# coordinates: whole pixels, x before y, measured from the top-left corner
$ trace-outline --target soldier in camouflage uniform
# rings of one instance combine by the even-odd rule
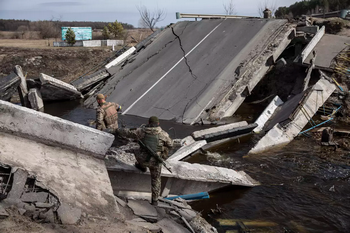
[[[138,128],[134,130],[126,129],[128,128],[119,129],[115,132],[119,135],[124,137],[128,137],[140,140],[146,145],[159,155],[163,160],[167,159],[169,150],[173,145],[173,141],[165,131],[160,128],[158,118],[154,116],[149,118],[149,124],[144,127]],[[134,151],[135,156],[137,161],[134,165],[143,172],[147,171],[147,167],[149,168],[151,176],[152,198],[152,205],[157,205],[160,194],[161,184],[161,172],[162,164],[156,159],[147,152],[144,148],[140,147],[139,149]]]
[[[110,102],[106,102],[105,98],[103,94],[98,94],[96,98],[99,105],[97,109],[96,120],[96,127],[98,130],[102,130],[102,131],[107,129],[114,130],[118,129],[118,111],[121,111],[121,106],[115,103]]]

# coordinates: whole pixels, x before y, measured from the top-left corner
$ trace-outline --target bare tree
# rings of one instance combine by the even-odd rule
[[[267,9],[271,11],[273,17],[275,13],[275,12],[277,9],[277,1],[275,0],[264,0],[261,2],[260,3],[258,7],[258,12],[261,18],[262,17],[264,16],[264,15],[263,11]]]
[[[231,15],[235,14],[235,6],[233,2],[233,0],[228,1],[227,3],[223,3],[223,5],[225,12],[226,15]]]
[[[148,28],[148,26],[147,26],[142,18],[140,18],[138,22],[138,27],[141,28]]]
[[[165,10],[157,8],[152,13],[146,6],[142,5],[136,6],[136,7],[144,24],[145,25],[153,31],[154,31],[155,25],[159,22],[164,20],[166,16]]]

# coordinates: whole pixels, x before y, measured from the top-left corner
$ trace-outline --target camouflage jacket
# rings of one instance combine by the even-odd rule
[[[118,111],[120,110],[120,106],[118,104],[110,102],[106,102],[103,104],[98,106],[96,116],[96,128],[100,130],[105,130],[106,128],[113,129],[117,129],[118,127]]]
[[[132,138],[137,140],[141,140],[144,138],[145,134],[151,134],[155,135],[158,134],[159,140],[159,146],[163,147],[162,148],[160,153],[159,151],[158,154],[164,159],[166,159],[168,155],[169,149],[173,148],[173,141],[168,134],[168,133],[161,129],[161,127],[152,127],[144,126],[146,127],[141,127],[133,130],[128,128],[118,129],[115,133],[123,137]],[[144,164],[149,162],[152,163],[156,163],[155,159],[148,154],[143,148],[138,148],[140,149],[134,150],[134,153],[138,161]]]

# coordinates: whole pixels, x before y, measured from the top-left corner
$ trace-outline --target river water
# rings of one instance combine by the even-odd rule
[[[303,137],[298,138],[284,148],[276,149],[259,155],[245,156],[255,137],[250,135],[232,141],[213,149],[210,154],[197,154],[187,160],[187,161],[224,167],[244,171],[262,184],[253,188],[239,187],[235,186],[217,191],[210,194],[210,199],[194,202],[192,205],[194,209],[201,211],[203,216],[221,232],[345,232],[350,232],[350,152],[340,151],[335,152],[329,148],[321,148],[316,139]],[[45,104],[45,111],[68,120],[86,125],[90,121],[95,119],[95,110],[82,108],[79,101],[71,101],[61,103]],[[185,126],[170,122],[161,122],[162,127],[174,138],[180,138],[188,135],[193,131],[203,128],[199,126]],[[272,222],[277,225],[272,227],[256,227],[246,225],[247,229],[242,231],[242,227],[220,225],[220,219],[243,222],[254,221]],[[121,116],[120,122],[128,127],[137,127],[147,121],[143,118],[127,116]],[[240,117],[253,121],[256,117],[256,111],[246,106]],[[217,212],[218,206],[221,212]]]

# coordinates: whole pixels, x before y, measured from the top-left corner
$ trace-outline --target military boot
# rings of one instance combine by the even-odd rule
[[[137,162],[135,162],[135,167],[142,171],[142,172],[146,172],[147,170],[148,169]]]

